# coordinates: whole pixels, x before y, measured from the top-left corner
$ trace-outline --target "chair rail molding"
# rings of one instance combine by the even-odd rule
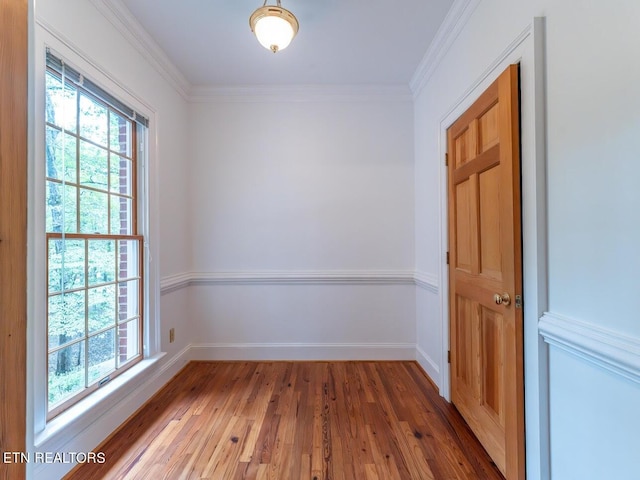
[[[414,281],[417,287],[421,288],[437,295],[439,291],[439,281],[437,275],[418,271],[416,271],[414,275]]]
[[[187,272],[182,273],[174,274],[167,276],[161,278],[160,283],[160,291],[161,295],[163,295],[185,288],[189,286],[191,281],[191,273]]]
[[[595,365],[632,381],[640,384],[640,338],[629,336],[585,322],[547,311],[539,321],[539,332],[548,344],[561,349],[585,360]]]
[[[290,270],[286,271],[258,271],[198,272],[185,272],[169,275],[162,278],[160,282],[161,295],[165,295],[189,286],[202,285],[254,285],[258,284],[279,285],[332,285],[413,285],[436,294],[439,292],[438,277],[432,274],[407,270],[323,270],[307,271]]]

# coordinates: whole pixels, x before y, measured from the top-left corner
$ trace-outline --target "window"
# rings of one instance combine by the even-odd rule
[[[47,53],[45,126],[47,289],[47,352],[48,418],[53,417],[142,359],[143,299],[142,250],[144,241],[138,230],[137,217],[141,202],[137,195],[138,150],[136,141],[147,121],[50,53]]]

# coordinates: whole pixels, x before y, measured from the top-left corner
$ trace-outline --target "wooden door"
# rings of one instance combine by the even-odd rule
[[[523,316],[521,304],[522,286],[519,132],[519,94],[518,67],[512,64],[448,130],[448,200],[450,260],[449,271],[450,293],[451,391],[452,401],[504,475],[508,480],[525,479],[523,372]]]

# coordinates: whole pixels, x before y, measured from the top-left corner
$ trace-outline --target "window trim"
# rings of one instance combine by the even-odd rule
[[[106,66],[98,65],[83,53],[81,49],[36,17],[30,65],[30,90],[34,95],[30,96],[29,143],[32,147],[28,156],[28,200],[27,313],[29,320],[27,327],[27,443],[30,447],[54,451],[71,442],[86,428],[105,430],[101,418],[108,413],[112,416],[128,407],[130,401],[137,402],[141,391],[148,389],[163,356],[160,332],[160,298],[159,263],[151,260],[159,257],[159,186],[157,128],[158,111],[135,92],[145,92],[145,85],[126,75],[116,59],[104,59]],[[45,165],[41,160],[44,156],[45,134],[45,93],[46,51],[49,47],[56,55],[62,55],[74,68],[87,74],[101,87],[114,93],[149,119],[149,127],[138,136],[138,185],[140,199],[138,217],[139,231],[146,239],[142,253],[144,282],[146,287],[142,307],[146,313],[143,336],[143,360],[116,379],[92,395],[82,400],[52,420],[47,420],[47,403],[46,340],[44,334],[46,287],[42,279],[45,274],[46,253],[45,218]],[[104,68],[109,66],[124,77],[119,78]],[[34,466],[28,463],[27,471],[34,472]]]
[[[117,97],[87,78],[81,73],[66,62],[61,56],[57,56],[48,46],[46,49],[46,61],[47,69],[54,72],[61,73],[63,68],[68,80],[92,94],[92,96],[96,97],[134,122],[139,124],[145,127],[149,127],[149,119],[144,115],[139,113]]]
[[[135,111],[109,94],[110,103],[95,94],[105,92],[74,69],[67,66],[65,61],[59,60],[60,72],[52,67],[51,58],[58,59],[47,49],[47,67],[45,71],[45,80],[49,75],[60,81],[64,92],[69,84],[75,87],[76,107],[75,131],[68,131],[64,117],[59,126],[48,122],[45,115],[45,129],[53,128],[65,136],[70,135],[76,140],[75,161],[75,180],[67,183],[64,168],[66,152],[62,152],[63,171],[61,185],[72,184],[79,190],[75,200],[76,220],[76,232],[66,232],[64,226],[61,232],[48,232],[45,224],[46,240],[45,244],[47,265],[45,273],[46,285],[46,327],[47,422],[102,387],[122,373],[126,371],[144,358],[142,338],[145,330],[144,303],[145,295],[144,266],[142,260],[145,240],[144,235],[139,235],[137,220],[141,199],[138,195],[138,130],[144,127],[144,123],[138,123],[113,106],[114,101],[132,112],[135,119]],[[88,332],[88,305],[85,300],[85,332],[81,339],[74,340],[67,346],[84,345],[84,380],[81,389],[52,406],[49,402],[49,362],[52,352],[49,347],[49,300],[51,296],[48,289],[49,279],[49,242],[51,238],[84,240],[86,249],[91,239],[110,240],[138,240],[137,264],[138,290],[136,301],[138,305],[138,352],[135,357],[119,365],[118,320],[114,317],[114,369],[93,383],[89,383],[90,339],[100,334]],[[129,140],[130,154],[123,156],[131,161],[131,189],[129,197],[132,203],[130,234],[111,234],[111,202],[113,196],[120,197],[110,189],[110,170],[107,168],[107,185],[105,193],[107,197],[107,233],[93,234],[81,232],[81,203],[79,193],[83,186],[80,177],[82,159],[80,155],[81,149],[81,142],[85,140],[101,149],[105,147],[83,137],[80,127],[80,108],[82,96],[106,108],[110,118],[111,112],[131,123],[131,131]],[[108,134],[106,152],[110,162],[112,153],[119,158],[121,152],[113,151]],[[85,285],[78,291],[88,292],[90,286],[85,272]],[[48,182],[58,183],[55,179],[48,177],[45,172],[45,190]],[[45,158],[47,153],[47,138],[45,134]],[[66,76],[67,68],[73,73],[71,77]],[[88,257],[85,257],[85,271],[87,267]],[[101,191],[90,187],[89,190]],[[108,122],[107,131],[111,128]],[[117,284],[117,278],[113,281]]]

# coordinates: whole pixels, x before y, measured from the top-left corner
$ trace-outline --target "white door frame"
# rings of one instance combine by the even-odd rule
[[[447,149],[447,130],[454,122],[498,76],[510,64],[519,63],[520,69],[522,207],[523,263],[524,341],[525,420],[526,435],[527,477],[531,479],[546,479],[550,477],[549,458],[549,435],[548,348],[538,331],[538,322],[547,308],[547,295],[546,136],[544,40],[545,18],[534,18],[533,22],[510,43],[502,53],[450,108],[440,121],[439,144],[439,158],[444,159]],[[447,356],[449,348],[449,283],[446,255],[448,248],[447,168],[443,160],[440,164],[440,250],[442,254],[439,274],[441,319],[442,323],[442,349],[440,386],[442,395],[450,401],[450,367]]]

